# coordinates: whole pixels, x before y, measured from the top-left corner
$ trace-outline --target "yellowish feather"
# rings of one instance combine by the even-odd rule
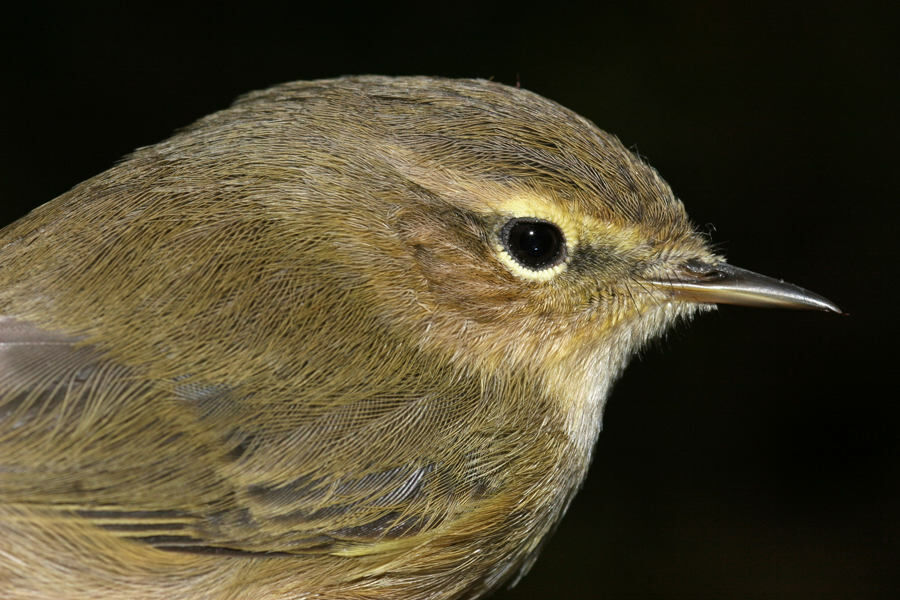
[[[249,95],[155,146],[147,147],[6,228],[0,235],[0,574],[0,596],[18,599],[426,599],[475,598],[524,573],[586,475],[608,389],[634,352],[679,319],[708,307],[694,289],[711,283],[721,261],[694,231],[682,206],[656,172],[587,120],[535,94],[483,80],[361,77],[287,84]],[[677,294],[691,285],[691,300]]]

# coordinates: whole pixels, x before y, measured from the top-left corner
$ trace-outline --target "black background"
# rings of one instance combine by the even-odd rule
[[[203,10],[65,9],[5,17],[0,199],[5,223],[106,168],[136,146],[152,144],[244,92],[284,81],[361,73],[486,77],[531,89],[580,112],[645,156],[669,181],[699,226],[711,234],[733,264],[799,283],[834,299],[850,316],[724,308],[670,334],[631,365],[611,397],[589,480],[529,576],[498,598],[900,598],[900,451],[895,367],[898,194],[898,28],[893,14],[865,2],[739,10],[725,3],[641,3],[583,11],[547,5],[536,13],[520,7],[470,7],[449,3],[427,9],[382,5],[365,10],[335,5],[331,16],[280,10],[250,2],[240,12],[223,4]]]

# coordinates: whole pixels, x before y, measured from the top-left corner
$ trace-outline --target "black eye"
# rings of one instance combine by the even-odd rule
[[[503,246],[507,251],[521,266],[533,270],[542,270],[556,265],[565,259],[566,253],[565,239],[561,229],[552,223],[538,219],[530,218],[516,218],[506,223],[501,230],[500,235]]]

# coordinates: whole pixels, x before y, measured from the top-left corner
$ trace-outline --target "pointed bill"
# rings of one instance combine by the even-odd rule
[[[673,296],[680,299],[701,303],[717,303],[759,307],[775,307],[826,311],[842,314],[840,308],[829,300],[822,296],[795,285],[723,263],[709,264],[695,260],[684,264],[682,269],[670,278],[662,279],[650,279],[645,282],[658,289],[669,292]]]

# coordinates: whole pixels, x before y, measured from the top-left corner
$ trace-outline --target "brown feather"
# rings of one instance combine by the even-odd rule
[[[0,243],[0,459],[0,583],[11,598],[473,598],[523,571],[584,478],[607,390],[636,348],[697,307],[640,288],[640,274],[691,258],[714,259],[691,227],[681,205],[657,173],[585,119],[532,93],[484,81],[361,77],[288,84],[247,96],[155,146],[147,147],[3,230]],[[497,250],[497,231],[510,217],[559,215],[568,240],[578,240],[567,267],[548,281],[532,281],[507,267]]]

